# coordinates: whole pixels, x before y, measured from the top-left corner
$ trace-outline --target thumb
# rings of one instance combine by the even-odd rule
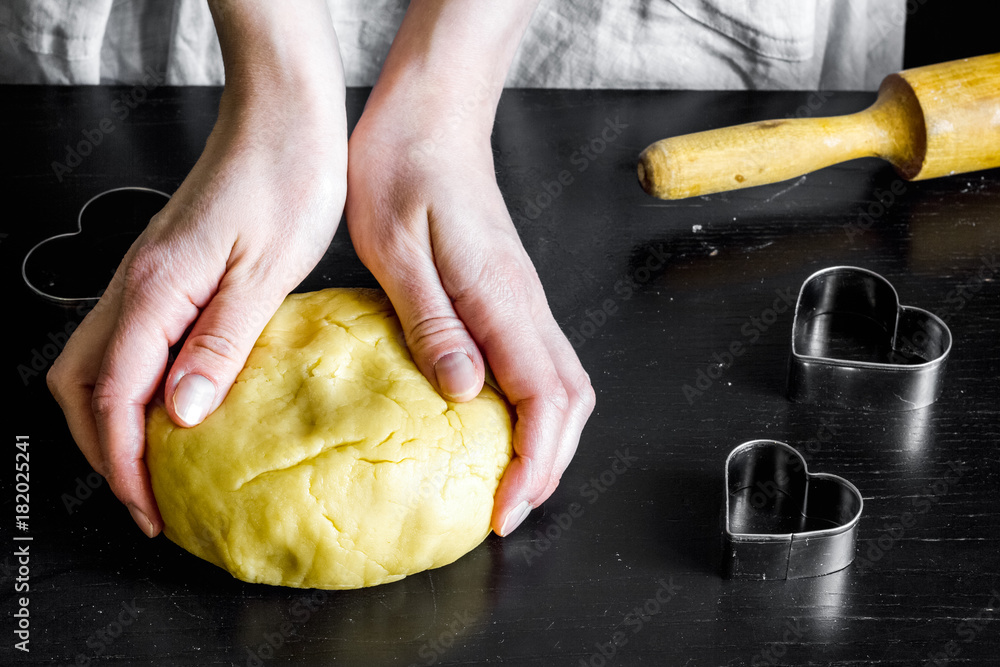
[[[168,413],[173,421],[179,425],[189,427],[199,424],[220,405],[243,367],[250,352],[264,327],[281,303],[282,295],[269,295],[262,299],[259,293],[252,295],[251,290],[228,287],[224,284],[199,315],[171,368],[165,384],[165,402]]]
[[[387,293],[399,317],[411,355],[423,374],[446,400],[464,402],[476,397],[482,389],[485,372],[483,357],[464,324],[457,314],[451,300],[440,283],[440,279],[433,265],[415,267],[411,264],[380,281]]]

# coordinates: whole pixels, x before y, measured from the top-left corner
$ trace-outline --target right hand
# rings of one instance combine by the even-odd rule
[[[180,427],[198,424],[222,402],[261,331],[285,296],[305,277],[323,255],[342,216],[346,192],[347,137],[342,81],[327,95],[340,105],[319,104],[307,99],[298,104],[289,96],[237,96],[227,87],[216,123],[201,157],[175,194],[129,250],[101,299],[76,330],[48,373],[48,385],[64,412],[73,438],[93,468],[106,477],[113,492],[129,509],[136,523],[151,538],[163,527],[144,462],[145,411],[165,376],[169,348],[190,333],[165,378],[164,397],[168,414]]]
[[[554,492],[577,449],[583,428],[594,407],[596,394],[572,346],[553,317],[537,273],[521,243],[496,182],[490,138],[492,114],[487,106],[475,123],[470,111],[468,127],[453,122],[447,133],[433,134],[438,122],[455,108],[442,105],[440,91],[411,77],[373,94],[351,138],[347,220],[358,255],[385,289],[401,321],[414,362],[443,396],[453,401],[468,401],[481,391],[487,360],[500,387],[517,412],[513,441],[515,455],[497,489],[492,520],[493,531],[505,537]],[[422,156],[413,148],[429,146],[433,154]]]

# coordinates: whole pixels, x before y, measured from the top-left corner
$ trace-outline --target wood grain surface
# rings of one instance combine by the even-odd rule
[[[138,97],[130,87],[0,87],[0,125],[4,132],[4,210],[0,246],[7,298],[5,441],[9,463],[0,483],[0,595],[5,627],[0,664],[155,665],[855,665],[980,665],[995,661],[1000,647],[1000,387],[1000,287],[1000,174],[997,170],[909,183],[878,159],[854,160],[784,183],[667,203],[645,195],[635,180],[638,151],[661,137],[769,118],[836,115],[864,109],[875,94],[845,93],[506,91],[493,135],[498,180],[527,251],[535,262],[557,319],[574,343],[597,391],[598,405],[558,491],[508,539],[492,538],[453,565],[374,589],[325,593],[244,584],[161,538],[147,541],[78,451],[44,382],[44,368],[86,310],[42,302],[20,282],[20,259],[42,238],[74,229],[78,207],[99,191],[130,184],[172,192],[194,163],[214,121],[220,90],[212,88],[155,88]],[[869,414],[791,404],[783,395],[794,297],[803,280],[821,267],[859,265],[888,277],[905,303],[934,311],[950,325],[955,340],[942,397],[919,412]],[[723,464],[731,448],[755,437],[781,439],[804,453],[811,471],[836,473],[855,483],[865,498],[854,565],[830,576],[792,581],[730,581],[719,576]],[[299,289],[376,284],[354,253],[343,224],[324,259]],[[31,455],[31,527],[16,531],[13,464],[16,435],[28,436]],[[89,276],[114,270],[117,256],[85,254],[57,270]],[[14,616],[21,596],[29,596],[31,653],[15,651]],[[19,593],[15,535],[30,536],[30,593]],[[356,122],[368,91],[350,90],[349,117]],[[92,142],[75,166],[68,150]]]

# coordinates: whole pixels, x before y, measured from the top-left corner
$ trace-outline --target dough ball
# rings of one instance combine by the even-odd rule
[[[470,403],[450,403],[443,399],[415,366],[404,343],[400,325],[386,297],[377,290],[331,289],[289,296],[265,328],[223,404],[200,425],[187,429],[174,426],[162,405],[153,408],[148,417],[146,458],[167,537],[186,550],[223,568],[244,581],[308,588],[341,589],[378,585],[450,563],[476,547],[489,534],[494,492],[511,456],[511,418],[505,398],[488,386]]]

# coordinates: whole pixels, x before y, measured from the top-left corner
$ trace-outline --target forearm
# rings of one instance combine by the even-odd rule
[[[331,113],[336,116],[343,115],[344,77],[338,42],[325,0],[297,0],[293,3],[264,0],[208,0],[218,34],[225,67],[226,85],[223,107],[230,105],[245,109],[278,105],[293,106],[296,113],[328,119]]]
[[[369,99],[369,105],[389,105],[395,108],[449,114],[467,125],[490,134],[495,111],[510,65],[538,0],[513,0],[502,2],[488,2],[416,0],[410,4],[384,65],[379,79]]]
[[[403,326],[410,352],[421,371],[448,400],[465,401],[481,392],[487,362],[502,390],[517,412],[513,444],[516,456],[507,468],[496,494],[491,526],[505,536],[552,493],[575,452],[583,426],[594,405],[594,393],[574,351],[551,314],[538,276],[516,233],[497,183],[490,138],[496,109],[509,68],[537,0],[413,0],[350,142],[346,218],[357,253],[386,291]]]

